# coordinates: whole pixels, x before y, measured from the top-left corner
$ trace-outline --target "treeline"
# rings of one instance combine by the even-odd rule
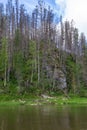
[[[54,21],[55,17],[55,16],[53,12],[50,7],[50,6],[47,8],[42,0],[38,1],[38,4],[32,12],[32,14],[29,14],[26,10],[24,6],[25,5],[19,5],[19,4],[18,0],[15,0],[15,3],[13,4],[12,0],[8,0],[7,5],[6,3],[5,9],[3,5],[4,4],[0,4],[0,92],[10,93],[14,94],[15,93],[25,93],[31,92],[41,94],[39,93],[48,92],[52,92],[61,91],[65,93],[66,94],[71,91],[75,93],[79,93],[81,88],[85,87],[86,89],[87,83],[87,78],[86,80],[87,74],[86,75],[87,65],[87,56],[86,39],[84,33],[79,34],[78,30],[75,26],[74,28],[74,24],[73,19],[71,22],[67,21],[63,22],[61,16],[58,24]]]

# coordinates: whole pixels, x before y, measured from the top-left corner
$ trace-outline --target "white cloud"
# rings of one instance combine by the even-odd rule
[[[66,0],[55,0],[55,2],[58,6],[59,8],[58,12],[60,15],[64,12],[66,4]]]
[[[32,11],[35,7],[37,5],[37,1],[31,0],[33,1],[28,2],[30,1],[28,0],[23,1],[25,0],[19,0],[20,4],[24,4],[24,5],[28,12],[32,12]]]
[[[84,32],[87,36],[87,0],[55,0],[56,4],[60,4],[60,6],[62,6],[61,3],[63,4],[63,1],[65,5],[66,3],[65,14],[64,19],[71,20],[73,19],[75,22],[76,27],[78,28],[80,32]]]

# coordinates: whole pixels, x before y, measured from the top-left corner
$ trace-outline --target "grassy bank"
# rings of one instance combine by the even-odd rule
[[[46,97],[37,96],[31,95],[13,95],[15,96],[9,95],[0,95],[0,105],[8,106],[9,104],[9,106],[24,105],[42,105],[49,104],[58,105],[73,104],[71,105],[76,104],[87,104],[87,98],[79,97],[72,96],[72,97],[67,98],[63,96]]]

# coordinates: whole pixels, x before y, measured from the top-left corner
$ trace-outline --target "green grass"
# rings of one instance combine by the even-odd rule
[[[59,96],[48,98],[46,98],[46,99],[39,96],[31,95],[33,94],[27,95],[13,95],[15,96],[11,95],[9,95],[3,94],[5,95],[0,95],[0,106],[2,105],[6,106],[10,106],[25,105],[41,105],[48,104],[59,105],[72,104],[70,105],[78,104],[76,105],[81,104],[87,104],[87,98],[83,97],[85,98],[81,97],[76,97],[74,96],[67,98],[63,96]]]

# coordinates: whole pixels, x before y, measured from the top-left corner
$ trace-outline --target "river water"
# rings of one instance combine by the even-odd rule
[[[65,106],[45,105],[47,106],[29,106],[11,107],[0,107],[0,130],[87,130],[87,106],[75,106],[77,105],[72,106],[68,105],[70,106],[65,105]]]

